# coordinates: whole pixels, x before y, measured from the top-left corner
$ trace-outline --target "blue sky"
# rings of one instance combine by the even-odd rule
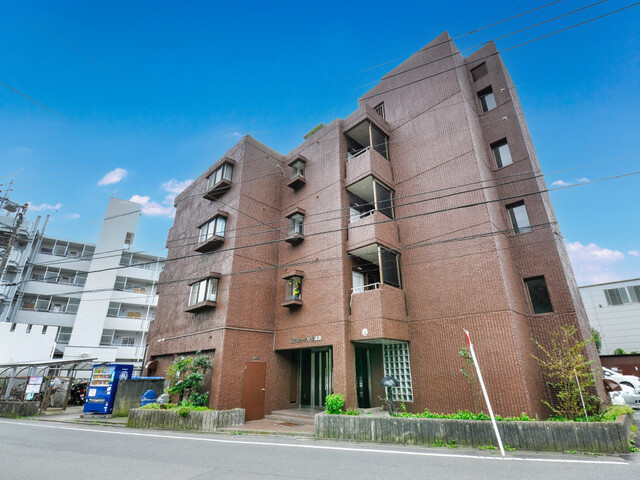
[[[171,198],[246,133],[284,154],[292,150],[313,126],[348,116],[357,106],[357,99],[380,77],[445,30],[454,37],[542,5],[549,1],[399,2],[231,2],[195,1],[185,2],[135,1],[84,2],[0,1],[0,81],[59,113],[59,117],[0,84],[0,189],[13,179],[12,200],[32,203],[30,215],[51,214],[48,234],[95,242],[109,197],[135,198],[147,204],[139,225],[135,247],[161,254],[171,224]],[[507,52],[502,55],[517,88],[543,171],[548,174],[547,184],[570,184],[640,171],[640,5]],[[640,276],[640,175],[552,192],[552,200],[580,285]],[[461,50],[596,2],[565,0],[538,11],[455,40]],[[501,50],[634,3],[630,1],[612,0],[495,42]]]

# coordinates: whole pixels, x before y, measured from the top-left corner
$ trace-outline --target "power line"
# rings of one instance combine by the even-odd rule
[[[39,102],[23,93],[12,87],[0,81],[0,85],[2,85],[18,94],[39,106],[71,123],[78,126],[80,125],[69,119],[63,115]]]
[[[482,57],[473,60],[475,62],[487,59],[508,51],[515,49],[540,40],[583,25],[636,6],[640,5],[640,1],[618,9],[590,19],[550,33],[508,48],[503,49]],[[461,68],[467,68],[466,64],[462,64],[451,68],[440,71],[434,74],[419,78],[419,79],[402,84],[374,94],[362,96],[359,100],[364,101],[370,98],[376,97],[384,94],[422,81]]]

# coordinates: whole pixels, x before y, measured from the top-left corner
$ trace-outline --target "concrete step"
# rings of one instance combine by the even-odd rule
[[[280,410],[274,411],[270,414],[265,416],[265,419],[280,422],[288,422],[309,425],[314,425],[314,416],[319,411],[308,410],[310,411],[290,409],[292,410]]]

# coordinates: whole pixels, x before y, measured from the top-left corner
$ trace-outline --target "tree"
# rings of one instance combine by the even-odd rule
[[[588,360],[585,354],[585,347],[594,340],[592,336],[580,342],[577,335],[579,330],[574,326],[565,326],[552,337],[550,349],[535,341],[540,356],[533,355],[546,376],[548,385],[555,397],[555,401],[550,403],[545,400],[542,402],[557,416],[572,420],[585,414],[590,415],[598,413],[601,406],[601,401],[594,393],[592,388],[595,384],[596,378],[591,366],[593,362]]]
[[[167,390],[168,394],[178,395],[179,402],[184,400],[196,406],[206,406],[208,399],[208,393],[200,393],[204,378],[205,373],[213,366],[211,359],[208,355],[201,355],[199,351],[193,356],[182,356],[175,359],[170,366],[167,372],[167,378],[171,386]]]

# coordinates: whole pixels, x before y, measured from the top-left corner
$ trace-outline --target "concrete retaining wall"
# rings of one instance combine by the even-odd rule
[[[432,445],[437,442],[449,443],[453,441],[458,445],[470,446],[497,445],[491,421],[469,421],[461,420],[358,416],[332,415],[321,413],[315,416],[315,435],[319,438],[324,438],[368,442]],[[497,421],[503,444],[517,449],[537,451],[560,451],[573,450],[583,452],[628,453],[632,419],[632,415],[622,415],[614,422],[516,422]]]
[[[40,402],[22,402],[4,401],[0,401],[0,417],[8,417],[12,418],[34,416],[38,414]]]
[[[141,397],[147,390],[153,390],[157,396],[161,395],[164,390],[164,379],[129,379],[119,381],[112,416],[124,417],[128,415],[130,409],[140,407]]]
[[[244,423],[245,409],[239,409],[215,411],[191,411],[188,416],[184,417],[180,416],[177,409],[166,410],[156,409],[138,409],[130,409],[127,423],[127,427],[157,429],[186,430],[197,430],[201,431],[214,432],[221,428],[241,425]]]

